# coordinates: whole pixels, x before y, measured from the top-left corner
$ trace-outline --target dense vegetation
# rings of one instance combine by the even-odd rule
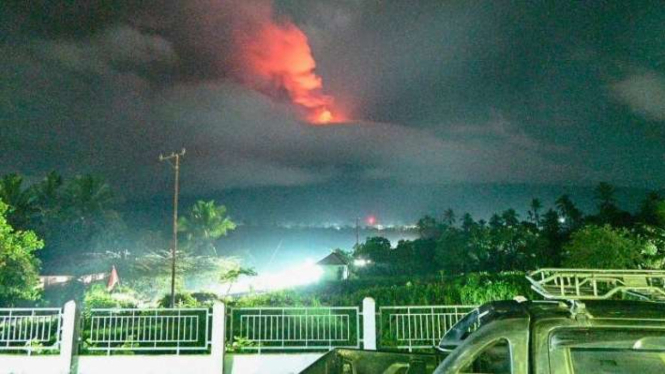
[[[235,305],[358,305],[366,295],[374,297],[380,305],[407,304],[472,304],[519,295],[532,296],[523,276],[525,271],[543,267],[662,268],[665,264],[665,201],[655,193],[649,193],[636,213],[626,212],[617,205],[612,186],[602,182],[596,189],[597,211],[585,215],[568,196],[561,196],[551,209],[545,209],[539,200],[533,199],[524,219],[513,208],[493,215],[487,220],[475,219],[468,214],[458,216],[450,209],[437,218],[426,216],[417,222],[418,239],[393,242],[381,237],[372,237],[348,251],[339,250],[351,261],[363,259],[367,266],[353,267],[350,281],[325,283],[297,289],[232,298],[228,296],[229,287],[241,277],[256,275],[252,270],[241,267],[238,261],[218,256],[218,241],[235,227],[224,207],[212,201],[199,201],[183,213],[179,221],[182,247],[178,254],[178,303],[185,306],[204,305],[221,298]],[[21,176],[12,174],[0,178],[0,224],[0,304],[11,304],[40,297],[35,288],[41,264],[47,274],[54,269],[74,276],[108,271],[113,263],[123,275],[123,285],[112,293],[99,286],[86,289],[76,282],[70,287],[47,292],[45,298],[56,306],[71,298],[80,298],[89,306],[129,306],[149,302],[166,306],[170,267],[170,240],[168,230],[154,231],[128,226],[115,208],[119,200],[102,179],[88,175],[65,180],[54,172],[39,182],[26,187]],[[189,293],[184,290],[201,290],[200,284],[221,284],[219,293]]]
[[[39,263],[34,252],[42,248],[43,244],[32,231],[16,231],[7,223],[6,214],[8,209],[7,205],[0,200],[0,300],[4,300],[9,305],[21,300],[34,300],[39,296],[35,289],[39,281],[38,277]]]
[[[372,276],[341,282],[323,283],[297,289],[259,294],[251,294],[235,300],[229,300],[232,306],[260,306],[269,305],[292,306],[359,306],[365,297],[373,297],[378,305],[438,305],[481,304],[487,301],[513,298],[516,294],[528,297],[534,296],[522,272],[506,272],[493,274],[487,273],[477,273],[454,276],[432,277],[384,277]]]
[[[665,255],[665,201],[655,193],[650,193],[643,202],[639,211],[634,215],[620,209],[616,204],[613,187],[603,182],[596,189],[598,210],[595,214],[585,215],[577,208],[569,197],[564,195],[556,201],[556,207],[543,212],[541,202],[535,198],[531,203],[526,219],[521,219],[514,209],[492,215],[489,221],[473,219],[469,214],[465,214],[458,220],[453,210],[447,210],[440,220],[427,216],[418,221],[419,239],[411,241],[400,241],[394,248],[386,238],[373,237],[353,250],[352,257],[370,260],[372,265],[358,270],[360,275],[421,274],[436,274],[440,272],[449,275],[477,272],[525,271],[543,267],[606,268],[662,268]]]
[[[65,274],[78,276],[109,271],[112,263],[122,275],[122,295],[109,295],[103,288],[90,289],[87,295],[83,295],[84,287],[77,282],[72,282],[66,287],[57,287],[46,292],[43,302],[58,305],[71,298],[83,299],[94,305],[129,304],[156,300],[168,290],[170,277],[170,236],[168,231],[152,231],[127,225],[116,208],[120,200],[103,179],[90,175],[80,176],[67,180],[53,172],[37,183],[26,186],[21,175],[9,174],[0,179],[0,305],[39,298],[36,288],[41,264],[41,274]],[[177,280],[178,289],[195,288],[198,283],[216,281],[223,284],[233,283],[240,275],[252,272],[242,268],[236,260],[217,256],[216,242],[236,226],[229,218],[224,206],[217,205],[214,201],[198,201],[179,218],[180,244],[178,255]]]
[[[511,298],[518,295],[534,297],[524,277],[525,271],[546,267],[646,269],[662,269],[665,264],[665,200],[653,192],[647,196],[636,214],[631,214],[617,207],[613,187],[603,182],[596,189],[598,211],[594,214],[584,215],[567,195],[556,200],[554,208],[543,211],[543,204],[535,198],[531,203],[526,219],[521,219],[513,208],[492,216],[488,221],[474,219],[467,213],[458,220],[453,210],[447,210],[440,219],[427,216],[418,221],[419,239],[399,241],[395,246],[384,237],[372,237],[349,252],[340,251],[351,259],[362,259],[367,265],[354,268],[351,281],[318,285],[290,291],[245,296],[236,302],[240,305],[248,306],[265,305],[359,305],[364,297],[371,296],[381,305],[478,304],[492,300]]]

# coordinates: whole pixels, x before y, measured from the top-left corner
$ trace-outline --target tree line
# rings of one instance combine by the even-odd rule
[[[665,199],[654,191],[647,195],[636,213],[631,213],[620,208],[617,202],[614,187],[607,183],[600,183],[595,189],[596,211],[591,214],[584,214],[567,194],[559,197],[552,208],[544,210],[542,201],[533,198],[524,219],[513,208],[494,214],[487,220],[476,220],[468,213],[458,217],[453,210],[447,209],[439,219],[427,215],[417,222],[419,238],[414,240],[400,240],[394,248],[384,237],[372,237],[353,249],[352,257],[370,260],[371,265],[356,270],[362,275],[423,274],[441,273],[451,275],[474,272],[526,271],[546,267],[649,269],[663,269],[665,262]]]
[[[159,298],[168,288],[170,269],[170,253],[171,243],[169,230],[153,230],[128,224],[117,208],[122,200],[102,177],[83,175],[67,179],[52,171],[40,181],[29,185],[20,174],[8,174],[0,177],[0,278],[0,305],[40,298],[39,292],[35,292],[39,274],[61,274],[77,276],[109,270],[112,264],[118,268],[124,285],[134,289],[144,298]],[[179,237],[182,244],[178,253],[178,288],[184,288],[187,282],[216,281],[227,284],[233,282],[241,275],[252,274],[251,269],[243,269],[237,261],[218,256],[217,241],[237,227],[228,215],[225,207],[212,201],[198,201],[179,217]],[[63,298],[73,296],[60,292]],[[84,290],[78,290],[78,297]]]

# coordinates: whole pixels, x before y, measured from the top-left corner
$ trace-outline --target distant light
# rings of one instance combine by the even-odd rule
[[[559,217],[558,222],[560,223],[564,223],[566,222],[566,218],[564,217]]]
[[[375,216],[373,215],[371,215],[367,217],[366,221],[368,225],[372,226],[376,224],[377,220]]]
[[[311,260],[309,259],[300,265],[277,273],[270,273],[260,276],[253,280],[252,285],[254,289],[263,291],[284,289],[318,282],[321,278],[323,274],[323,270]]]
[[[370,260],[362,259],[357,259],[355,260],[354,261],[354,265],[357,267],[363,267],[368,265],[372,262]]]

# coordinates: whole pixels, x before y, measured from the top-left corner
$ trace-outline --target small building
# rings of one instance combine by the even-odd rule
[[[106,282],[109,290],[113,289],[119,281],[118,274],[114,265],[109,273],[103,272],[83,275],[76,277],[72,275],[39,275],[39,284],[38,288],[43,289],[59,286],[63,286],[75,281],[87,286],[91,285],[93,283],[97,283]]]
[[[315,264],[320,267],[322,271],[321,280],[324,281],[340,281],[345,280],[349,277],[348,263],[344,257],[337,252],[333,252]]]

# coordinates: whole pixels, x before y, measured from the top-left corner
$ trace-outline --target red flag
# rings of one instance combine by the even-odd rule
[[[115,286],[115,285],[119,283],[119,277],[116,269],[114,265],[113,264],[112,269],[108,280],[107,287],[107,291],[112,291]]]

